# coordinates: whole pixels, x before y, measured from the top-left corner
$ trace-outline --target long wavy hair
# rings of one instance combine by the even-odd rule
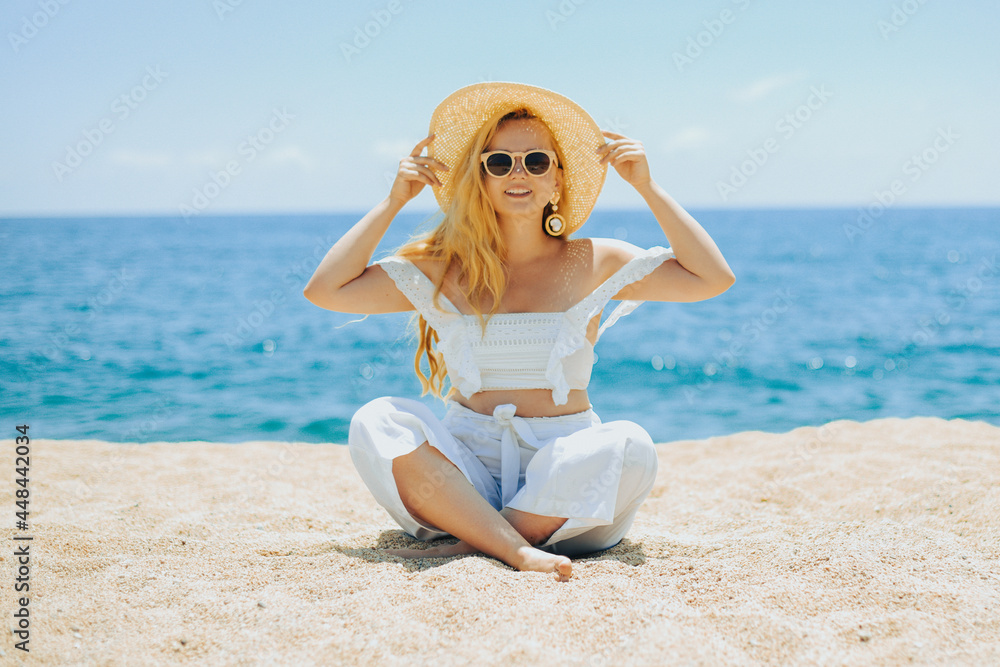
[[[456,267],[458,284],[474,313],[480,320],[484,333],[488,317],[496,313],[507,285],[506,252],[494,209],[490,203],[485,183],[486,177],[479,158],[500,128],[508,121],[536,119],[544,123],[527,109],[521,108],[498,116],[484,124],[474,136],[469,150],[455,167],[455,192],[450,205],[437,227],[426,233],[412,238],[396,251],[396,255],[409,259],[434,259],[444,262],[445,268],[433,294],[433,307],[438,307],[443,279]],[[438,334],[421,315],[417,314],[415,324],[418,341],[414,367],[422,386],[422,396],[429,392],[440,398],[445,398],[444,387],[447,371],[442,354],[435,348],[439,340]],[[552,136],[559,165],[565,164],[561,150]],[[547,204],[539,224],[552,213],[551,204]],[[421,362],[426,355],[428,373],[423,370]],[[480,304],[491,304],[488,312],[484,314]],[[565,203],[565,193],[560,191],[560,203]]]

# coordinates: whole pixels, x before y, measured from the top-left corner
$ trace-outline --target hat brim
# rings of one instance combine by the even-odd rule
[[[436,172],[442,184],[433,191],[442,211],[447,211],[452,202],[455,186],[455,167],[471,148],[473,137],[487,121],[519,108],[526,108],[543,121],[551,131],[564,160],[563,173],[565,201],[560,203],[559,212],[567,223],[567,235],[577,230],[589,217],[604,183],[608,166],[600,163],[597,149],[606,143],[599,127],[589,114],[571,100],[550,90],[524,84],[505,82],[485,82],[458,89],[437,106],[431,118],[430,132],[436,135],[428,150],[428,155],[446,164],[452,170]]]

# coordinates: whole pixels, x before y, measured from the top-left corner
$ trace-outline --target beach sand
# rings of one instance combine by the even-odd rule
[[[30,655],[14,649],[14,636],[5,632],[0,663],[35,665],[308,665],[312,664],[557,665],[1000,665],[1000,429],[982,422],[913,418],[834,423],[778,434],[756,432],[658,445],[660,464],[657,482],[624,542],[606,552],[575,560],[573,580],[562,584],[546,573],[522,573],[483,555],[417,561],[385,556],[386,547],[424,546],[401,532],[365,489],[344,446],[258,442],[238,444],[188,443],[117,444],[92,441],[32,441],[31,492],[30,536]],[[4,530],[2,611],[7,628],[14,630],[14,526],[13,441],[7,439],[2,501],[8,512]]]

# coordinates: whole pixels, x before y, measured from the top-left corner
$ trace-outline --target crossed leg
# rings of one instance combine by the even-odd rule
[[[459,538],[458,544],[423,550],[404,549],[387,551],[393,555],[408,558],[444,557],[481,552],[497,558],[518,570],[554,572],[557,580],[569,580],[572,568],[570,558],[547,553],[533,547],[548,539],[567,519],[558,517],[548,517],[506,508],[499,512],[480,496],[456,466],[434,447],[425,442],[413,452],[393,459],[392,469],[401,500],[408,511],[417,519]]]
[[[559,517],[551,517],[529,513],[507,507],[499,512],[530,545],[534,546],[547,540],[567,519]],[[478,553],[481,551],[461,539],[458,543],[423,549],[404,549],[388,550],[394,555],[406,558],[441,558]],[[432,523],[408,506],[406,507],[415,518],[425,523]]]

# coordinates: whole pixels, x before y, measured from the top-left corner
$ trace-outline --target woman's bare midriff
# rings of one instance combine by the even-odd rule
[[[522,417],[547,417],[560,416],[582,412],[591,408],[587,390],[570,390],[566,405],[555,405],[552,399],[552,391],[548,389],[521,389],[519,390],[497,390],[478,392],[468,399],[457,393],[452,396],[451,400],[481,414],[492,415],[495,408],[500,405],[511,404],[517,406],[516,415]]]

